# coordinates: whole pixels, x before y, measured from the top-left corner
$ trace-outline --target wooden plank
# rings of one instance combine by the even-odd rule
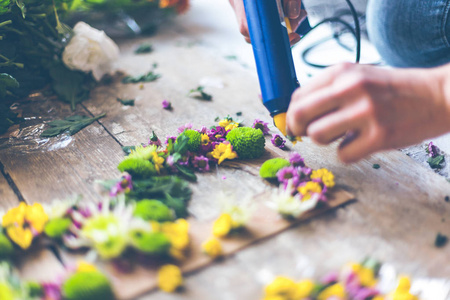
[[[344,165],[336,159],[336,145],[320,147],[307,140],[290,148],[304,156],[307,164],[314,168],[327,167],[336,174],[338,184],[345,189],[355,193],[359,203],[318,218],[236,254],[233,262],[209,272],[193,274],[189,281],[199,283],[189,287],[186,295],[176,295],[177,299],[187,299],[193,295],[207,295],[211,290],[212,278],[240,278],[243,264],[247,270],[249,289],[245,291],[224,286],[217,289],[236,298],[244,298],[248,291],[261,291],[261,272],[268,272],[274,275],[281,273],[299,278],[305,272],[300,268],[293,267],[293,261],[300,260],[318,276],[341,266],[349,261],[359,260],[369,255],[393,264],[401,271],[418,276],[446,277],[450,272],[450,267],[445,262],[450,259],[449,251],[435,248],[433,244],[437,231],[450,236],[450,229],[446,224],[450,217],[450,205],[444,201],[445,196],[450,194],[450,186],[445,179],[422,167],[405,155],[397,151],[382,153],[353,165]],[[257,99],[258,88],[256,75],[238,65],[215,55],[212,50],[198,45],[188,48],[173,47],[178,37],[169,31],[157,37],[148,39],[155,47],[155,52],[145,57],[132,55],[131,51],[141,40],[121,45],[124,55],[119,64],[130,73],[137,74],[147,71],[151,62],[157,62],[162,78],[155,82],[145,84],[143,90],[137,85],[123,85],[117,82],[110,88],[98,89],[86,106],[95,114],[106,110],[111,117],[101,121],[123,144],[133,144],[144,142],[154,129],[160,136],[175,134],[177,127],[191,121],[197,127],[211,124],[215,117],[242,111],[247,125],[256,117],[269,121],[264,108]],[[194,187],[194,196],[189,210],[201,221],[217,213],[217,203],[211,203],[211,189],[235,189],[240,195],[250,192],[260,192],[268,186],[257,177],[258,167],[264,159],[278,156],[287,157],[289,153],[269,146],[265,158],[236,166],[232,163],[226,164],[213,173],[200,176],[199,181]],[[203,77],[218,79],[225,85],[224,89],[209,87],[209,92],[215,96],[213,102],[202,102],[186,97],[186,91],[197,86]],[[123,113],[124,108],[119,105],[110,105],[110,99],[117,96],[137,99],[136,106]],[[174,108],[172,112],[162,110],[160,103],[165,98],[172,101]],[[161,292],[148,297],[160,300]],[[381,169],[376,170],[371,167],[375,163],[381,164]]]
[[[122,159],[123,153],[119,145],[99,124],[95,123],[73,136],[61,136],[48,139],[38,137],[44,128],[43,121],[64,118],[72,113],[68,106],[54,100],[42,99],[38,101],[25,101],[21,104],[24,117],[39,116],[39,118],[25,122],[23,128],[13,132],[11,138],[0,147],[0,160],[27,202],[31,203],[35,202],[48,203],[56,198],[63,199],[76,194],[81,194],[87,199],[96,199],[100,197],[94,187],[95,180],[106,179],[118,177],[120,173],[116,169],[117,163]],[[81,107],[76,113],[88,115]]]

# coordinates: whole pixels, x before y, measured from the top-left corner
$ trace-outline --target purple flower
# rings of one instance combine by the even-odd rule
[[[170,110],[172,110],[172,107],[171,102],[167,101],[168,100],[164,100],[163,99],[162,104],[163,109]]]
[[[61,289],[61,284],[53,283],[43,283],[42,286],[44,294],[44,299],[59,300],[63,299],[62,298]]]
[[[206,126],[202,126],[202,128],[198,131],[202,134],[207,134],[208,130]]]
[[[176,136],[167,136],[165,142],[166,146],[167,145],[169,144],[169,140],[172,140],[172,144],[173,142],[174,144],[177,138]]]
[[[339,278],[339,276],[338,272],[335,271],[328,274],[324,277],[322,278],[321,283],[323,283],[324,285],[328,285],[337,282]]]
[[[180,165],[185,166],[189,166],[189,165],[191,161],[191,156],[192,156],[190,152],[188,150],[185,155],[186,156],[183,156],[180,160],[179,159],[177,163]]]
[[[209,171],[209,160],[207,157],[203,156],[197,156],[194,158],[193,165],[197,170],[201,172],[205,172]]]
[[[224,142],[227,134],[227,132],[223,127],[219,126],[213,126],[215,127],[211,128],[208,134],[209,138],[211,142]]]
[[[152,131],[152,136],[150,138],[147,146],[154,145],[158,147],[160,147],[162,143],[161,142],[160,140],[156,135],[154,131]]]
[[[289,161],[290,162],[292,166],[297,167],[305,167],[304,160],[300,154],[296,152],[292,152],[290,156]]]
[[[270,134],[269,133],[268,123],[258,119],[255,119],[255,120],[252,126],[255,129],[260,129],[264,135]]]
[[[285,147],[286,140],[285,140],[278,134],[273,134],[272,137],[271,141],[273,145],[281,149],[285,149],[286,145]]]
[[[184,132],[187,129],[192,129],[193,125],[192,123],[187,123],[184,125],[179,127],[178,129],[178,133],[180,133],[180,134]]]
[[[125,193],[128,192],[133,189],[132,180],[131,175],[126,173],[126,174],[123,175],[120,181],[115,184],[111,189],[110,192],[110,196],[113,197],[114,197],[121,193]]]
[[[432,158],[437,156],[438,154],[438,147],[433,144],[433,142],[430,142],[428,145],[427,149],[428,155],[429,157],[433,157]]]
[[[286,183],[290,180],[293,180],[293,182],[298,181],[296,178],[298,179],[298,172],[296,168],[291,166],[287,167],[285,167],[278,171],[277,174],[278,181],[281,183],[288,184]]]

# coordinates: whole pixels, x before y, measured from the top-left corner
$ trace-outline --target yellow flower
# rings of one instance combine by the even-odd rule
[[[215,238],[211,238],[203,243],[202,244],[202,248],[203,252],[213,258],[215,258],[221,255],[222,255],[222,248],[221,244],[219,240]]]
[[[23,202],[22,202],[16,207],[12,208],[3,216],[2,221],[2,226],[5,227],[12,225],[19,226],[23,226],[25,217],[27,204]]]
[[[9,210],[2,218],[2,226],[5,227],[8,235],[14,242],[22,248],[26,249],[31,245],[33,238],[33,234],[39,234],[43,232],[45,226],[48,221],[48,216],[45,212],[41,204],[35,202],[31,207],[22,201],[18,206]]]
[[[38,203],[35,203],[31,206],[27,206],[26,209],[25,218],[26,220],[34,230],[38,233],[42,233],[46,224],[48,221],[48,215],[46,214],[42,205]]]
[[[225,128],[226,131],[228,131],[239,127],[240,124],[236,122],[233,121],[229,123]]]
[[[411,284],[410,279],[409,277],[405,276],[400,276],[398,285],[396,289],[393,293],[389,295],[389,299],[396,300],[418,300],[418,297],[410,293]]]
[[[84,261],[80,261],[78,264],[76,271],[79,272],[93,272],[97,271],[97,268],[95,266]]]
[[[11,240],[14,242],[23,249],[25,249],[29,248],[31,244],[33,239],[33,235],[30,229],[17,226],[10,226],[8,227],[7,227],[6,231]]]
[[[321,168],[323,169],[320,169],[312,171],[311,178],[312,179],[321,179],[325,186],[329,187],[330,188],[334,187],[335,184],[334,179],[334,174],[330,171],[325,168]]]
[[[218,219],[216,219],[213,225],[213,235],[217,237],[223,237],[227,235],[232,229],[233,228],[232,226],[233,222],[232,218],[229,214],[225,213],[224,213],[220,215]]]
[[[189,233],[188,235],[189,228],[189,224],[186,220],[182,219],[178,219],[177,221],[173,222],[167,222],[160,224],[160,231],[166,235],[169,239],[171,243],[173,249],[182,251],[186,249],[189,245],[190,240],[189,239]],[[180,252],[178,251],[173,251],[174,255]],[[156,229],[152,226],[154,230]]]
[[[345,289],[343,285],[339,283],[330,286],[325,289],[318,295],[317,300],[326,300],[330,298],[334,297],[338,299],[346,299],[346,294]]]
[[[286,299],[292,299],[294,296],[296,292],[297,286],[295,282],[291,279],[287,277],[282,276],[278,276],[269,284],[265,287],[265,297],[282,297]],[[273,298],[268,298],[271,299]]]
[[[305,185],[298,187],[298,191],[302,196],[302,201],[306,201],[310,199],[313,193],[320,193],[322,192],[322,188],[319,183],[311,181],[310,181],[305,184]]]
[[[164,291],[169,293],[173,292],[183,284],[183,279],[181,271],[178,267],[174,265],[169,264],[161,267],[158,272],[158,285],[160,289]]]
[[[219,126],[225,128],[227,127],[225,126],[228,126],[232,121],[233,120],[227,118],[219,121]]]
[[[157,152],[153,152],[152,154],[153,158],[152,160],[154,164],[155,168],[158,173],[160,173],[161,168],[163,168],[164,158],[159,156],[158,156]]]
[[[296,284],[295,292],[293,298],[294,299],[298,300],[303,299],[309,297],[313,291],[315,286],[314,282],[310,280],[303,280],[297,283]]]
[[[351,267],[352,269],[356,274],[359,279],[361,285],[367,287],[374,287],[377,283],[377,279],[375,278],[375,274],[373,270],[368,268],[363,267],[361,264],[352,264]]]
[[[209,136],[206,134],[202,134],[201,137],[201,144],[205,146],[209,144],[210,142]]]
[[[237,158],[237,153],[233,151],[232,146],[230,143],[226,142],[219,144],[215,146],[214,150],[212,152],[212,156],[216,159],[218,159],[218,163],[219,165],[226,159],[233,159]]]

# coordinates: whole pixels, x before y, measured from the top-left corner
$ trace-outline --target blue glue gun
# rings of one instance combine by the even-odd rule
[[[286,127],[286,112],[288,108],[292,94],[299,85],[295,71],[288,33],[291,30],[289,20],[284,16],[283,9],[282,0],[243,0],[248,24],[249,33],[256,63],[263,103],[274,119],[275,125],[286,135],[285,129]],[[296,32],[302,36],[312,29],[311,28],[307,19],[300,26]]]

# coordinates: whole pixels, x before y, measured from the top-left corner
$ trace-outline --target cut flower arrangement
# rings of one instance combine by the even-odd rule
[[[209,128],[205,127],[195,130],[191,123],[178,128],[178,136],[168,136],[163,143],[154,132],[146,144],[123,148],[127,155],[117,168],[124,173],[119,180],[103,181],[98,183],[105,196],[102,201],[86,201],[79,199],[56,201],[47,206],[36,203],[30,205],[23,203],[5,213],[2,218],[2,230],[0,234],[0,258],[8,260],[28,250],[34,245],[43,245],[42,241],[57,243],[71,251],[88,251],[87,258],[92,261],[97,259],[110,262],[119,271],[130,272],[136,264],[159,268],[157,282],[161,290],[168,292],[176,292],[183,283],[181,267],[193,251],[201,251],[212,259],[225,254],[221,244],[227,238],[244,232],[255,210],[250,201],[238,202],[228,195],[223,195],[221,213],[212,226],[211,237],[202,244],[200,249],[192,249],[189,223],[187,205],[192,193],[188,182],[197,180],[196,172],[208,172],[221,165],[227,160],[260,158],[264,153],[266,137],[269,133],[262,121],[256,120],[251,127],[246,127],[229,116]],[[304,213],[327,202],[330,189],[335,185],[333,173],[325,169],[313,170],[306,167],[301,156],[293,153],[288,161],[280,158],[265,161],[259,172],[263,178],[279,183],[280,187],[272,196],[269,205],[282,216],[291,219],[299,217]],[[82,263],[78,267],[68,268],[67,273],[51,284],[23,283],[9,276],[0,277],[0,299],[114,299],[113,290],[107,277],[90,264]],[[3,271],[11,273],[10,265],[3,265]],[[292,299],[288,298],[273,298],[271,293],[267,299]]]
[[[87,98],[91,89],[107,74],[113,70],[113,61],[119,57],[119,48],[104,32],[93,28],[81,20],[72,27],[64,24],[75,12],[82,11],[90,14],[95,10],[114,11],[131,8],[139,11],[142,6],[151,6],[151,10],[158,11],[176,12],[180,13],[185,11],[188,6],[188,0],[121,1],[60,0],[1,0],[0,5],[0,134],[4,133],[11,125],[20,121],[16,114],[9,109],[12,103],[27,96],[35,91],[43,91],[44,95],[56,94],[59,99],[69,104],[74,111],[76,105]]]
[[[411,281],[409,277],[405,276],[401,276],[396,280],[390,276],[383,276],[383,266],[378,262],[372,259],[367,259],[360,263],[350,263],[343,267],[340,272],[331,272],[319,281],[314,281],[310,279],[306,279],[296,282],[292,279],[284,276],[278,276],[270,283],[265,287],[263,300],[417,300],[420,298],[411,292]]]

